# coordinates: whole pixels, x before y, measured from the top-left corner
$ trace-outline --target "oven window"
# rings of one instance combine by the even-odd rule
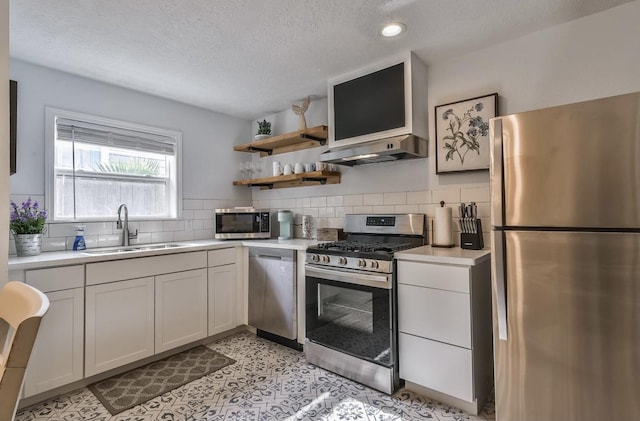
[[[328,285],[318,284],[318,320],[333,324],[338,328],[346,328],[365,333],[373,333],[373,293],[364,291],[352,290]]]
[[[228,214],[220,214],[216,215],[216,233],[250,233],[259,231],[255,228],[259,225],[259,217],[254,213],[232,213]]]
[[[387,289],[369,287],[306,276],[306,337],[311,341],[348,354],[385,366],[393,365],[391,314],[391,291]]]

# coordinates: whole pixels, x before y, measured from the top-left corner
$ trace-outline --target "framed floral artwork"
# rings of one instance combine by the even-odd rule
[[[498,93],[435,106],[436,153],[436,174],[471,171],[488,170],[490,161],[489,134],[489,118],[497,116],[498,98]]]

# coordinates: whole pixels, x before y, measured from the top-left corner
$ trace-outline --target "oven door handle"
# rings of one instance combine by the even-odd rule
[[[341,269],[328,269],[305,265],[305,276],[310,276],[318,278],[359,285],[385,289],[392,289],[391,274],[376,274],[376,275],[365,273],[358,271],[348,271]]]

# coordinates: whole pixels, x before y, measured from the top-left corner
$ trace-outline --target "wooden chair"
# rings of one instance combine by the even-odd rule
[[[41,321],[49,306],[49,301],[43,293],[32,287],[20,282],[8,282],[0,292],[0,420],[4,421],[13,420],[15,415],[20,397],[26,369]]]

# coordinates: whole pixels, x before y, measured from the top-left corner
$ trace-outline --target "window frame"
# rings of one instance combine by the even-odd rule
[[[56,121],[59,118],[74,120],[97,124],[169,137],[175,139],[175,158],[176,164],[175,189],[175,199],[170,198],[170,215],[158,217],[148,216],[132,216],[128,219],[134,221],[157,220],[177,220],[182,218],[182,133],[178,131],[99,116],[51,107],[45,107],[45,205],[49,212],[49,222],[54,223],[116,221],[117,204],[113,211],[113,217],[108,216],[73,218],[56,218],[54,201],[55,183],[55,155]]]

